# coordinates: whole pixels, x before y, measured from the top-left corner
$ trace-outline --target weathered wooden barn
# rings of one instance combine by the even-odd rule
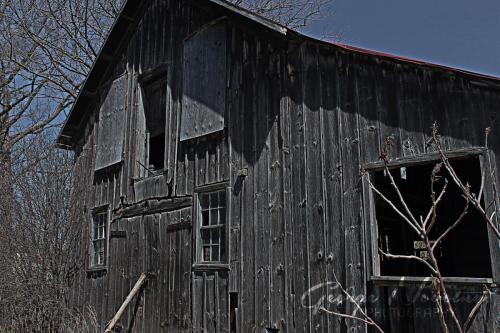
[[[94,308],[103,327],[115,314],[143,272],[149,276],[119,320],[116,330],[140,332],[359,332],[371,331],[365,324],[320,312],[319,307],[357,315],[355,305],[343,299],[335,278],[365,307],[387,332],[435,332],[440,330],[425,277],[430,275],[417,264],[382,260],[377,247],[405,253],[420,251],[410,230],[400,225],[364,184],[359,169],[366,168],[376,183],[385,186],[379,158],[383,143],[391,140],[391,165],[399,169],[402,192],[418,207],[426,204],[430,171],[437,156],[428,142],[432,123],[438,121],[445,149],[454,157],[454,165],[473,187],[478,185],[482,170],[491,171],[500,163],[500,127],[497,117],[500,104],[500,79],[421,62],[315,40],[219,0],[130,0],[125,4],[90,73],[58,139],[59,146],[75,151],[74,217],[80,219],[84,230],[76,252],[83,260],[70,300],[76,309]],[[485,286],[490,290],[471,328],[475,332],[492,332],[499,328],[500,298],[496,285],[500,280],[499,242],[485,225],[472,214],[442,247],[440,254],[450,288],[461,296],[455,299],[462,321]],[[485,200],[495,198],[496,175],[486,171]],[[443,205],[443,220],[457,213],[458,200],[452,196]],[[491,127],[490,147],[485,149],[484,128]]]

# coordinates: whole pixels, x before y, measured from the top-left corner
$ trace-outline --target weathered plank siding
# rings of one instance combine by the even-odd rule
[[[90,116],[83,127],[76,149],[74,203],[76,216],[84,226],[76,253],[82,262],[71,300],[75,308],[93,307],[102,326],[112,317],[142,272],[151,274],[147,285],[120,320],[120,327],[135,332],[230,332],[229,293],[237,293],[236,332],[262,332],[268,327],[290,332],[366,332],[365,324],[320,313],[319,307],[352,313],[355,307],[349,302],[331,303],[342,293],[330,283],[337,279],[353,295],[378,294],[379,301],[369,307],[373,314],[389,332],[426,332],[438,330],[437,322],[422,324],[419,305],[410,305],[416,286],[396,287],[375,285],[371,280],[371,251],[367,244],[366,215],[360,170],[364,164],[378,161],[382,145],[389,139],[391,143],[391,157],[415,156],[429,151],[428,138],[433,121],[438,121],[447,150],[484,145],[484,128],[493,127],[489,151],[493,165],[500,163],[500,124],[496,120],[500,98],[499,88],[483,86],[463,75],[343,50],[335,46],[295,36],[286,37],[251,24],[219,8],[182,1],[152,0],[146,5],[124,40],[118,60],[103,77],[103,87],[118,77],[126,78],[125,89],[100,90],[94,103],[88,106]],[[223,16],[229,16],[226,23],[226,78],[224,130],[193,140],[179,141],[183,87],[183,40],[208,23]],[[185,204],[200,186],[228,182],[230,189],[229,270],[193,270],[196,240],[192,228],[194,210]],[[140,78],[165,69],[167,78],[165,169],[163,173],[147,178],[137,161],[144,152],[137,137],[141,125],[139,89]],[[99,112],[104,94],[123,105],[125,135],[121,162],[95,172],[99,130]],[[93,208],[109,205],[111,220],[109,230],[123,236],[110,238],[107,270],[89,272],[90,216]],[[494,315],[498,309],[498,295],[492,295],[474,324],[477,331],[493,331]],[[392,309],[408,311],[404,319]],[[107,133],[106,143],[114,133]],[[498,267],[493,276],[499,278]]]

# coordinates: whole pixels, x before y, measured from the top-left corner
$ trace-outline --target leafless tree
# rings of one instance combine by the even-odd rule
[[[332,0],[228,0],[238,6],[244,7],[249,10],[293,29],[297,28],[301,28],[309,24],[311,20],[318,18],[320,15],[324,14],[324,8]]]
[[[67,294],[68,283],[74,271],[75,261],[68,253],[77,240],[80,229],[78,221],[70,222],[70,210],[68,198],[71,192],[72,156],[67,152],[57,150],[53,145],[53,138],[42,134],[27,142],[21,141],[14,151],[22,162],[17,164],[13,171],[13,203],[15,208],[11,213],[12,218],[11,223],[0,223],[0,268],[2,272],[0,276],[0,330],[7,329],[18,331],[44,332],[55,331],[66,316],[65,301]]]
[[[93,0],[82,1],[46,0],[0,0],[0,188],[8,189],[12,188],[12,164],[17,162],[13,160],[12,151],[14,146],[27,137],[57,126],[64,120],[64,114],[72,104],[85,77],[91,67],[93,62],[114,18],[119,10],[121,0],[107,0],[103,1]],[[6,220],[12,210],[8,199],[12,194],[7,190],[0,193],[0,199],[4,204],[0,208],[1,216]]]

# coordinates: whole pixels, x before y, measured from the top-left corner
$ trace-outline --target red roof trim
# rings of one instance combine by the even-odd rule
[[[377,56],[389,59],[412,64],[429,67],[452,72],[456,72],[470,76],[476,77],[489,80],[500,81],[500,77],[497,77],[479,73],[460,69],[458,68],[446,66],[405,57],[363,48],[349,45],[341,43],[332,42],[328,42],[328,43],[344,49],[344,50],[372,56]]]

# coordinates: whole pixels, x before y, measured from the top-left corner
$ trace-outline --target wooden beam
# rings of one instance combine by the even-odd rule
[[[143,215],[150,215],[184,208],[192,206],[192,197],[188,196],[187,197],[165,198],[153,198],[145,200],[128,206],[122,207],[115,211],[113,215],[113,220],[121,218],[126,218]]]
[[[142,273],[138,280],[119,309],[111,320],[106,327],[105,332],[106,333],[110,333],[123,314],[127,307],[135,296],[141,289],[143,285],[147,279],[147,275],[144,273]]]
[[[393,159],[388,161],[387,166],[390,168],[394,168],[406,166],[411,166],[429,163],[430,162],[435,162],[440,160],[440,156],[438,152],[429,153],[413,156],[404,157]],[[472,148],[467,148],[444,152],[447,158],[451,160],[458,159],[463,159],[472,157],[476,157],[486,152],[488,150],[483,147],[470,147]],[[368,163],[363,167],[369,171],[374,171],[381,170],[385,168],[385,162],[381,161],[376,162]]]

